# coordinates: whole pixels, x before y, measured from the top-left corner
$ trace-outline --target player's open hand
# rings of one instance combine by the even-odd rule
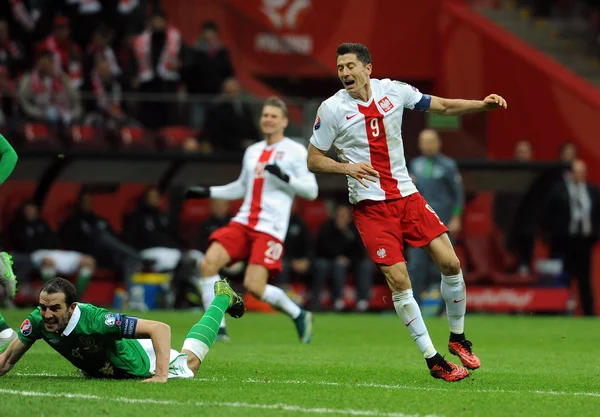
[[[166,376],[156,376],[156,375],[152,377],[144,380],[141,382],[153,382],[164,383],[168,381],[168,377]]]
[[[502,97],[496,94],[489,94],[484,100],[485,109],[488,110],[494,110],[502,107],[506,109],[507,108],[507,104],[506,100]]]
[[[363,162],[359,163],[353,164],[348,164],[346,174],[354,178],[362,184],[365,188],[369,188],[369,187],[365,180],[372,182],[376,182],[379,177],[379,174],[369,163]]]

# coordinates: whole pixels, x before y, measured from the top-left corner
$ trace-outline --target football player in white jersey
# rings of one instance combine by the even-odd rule
[[[248,260],[244,281],[245,288],[257,298],[268,303],[276,309],[289,315],[294,321],[301,343],[309,343],[312,336],[312,314],[296,305],[281,289],[268,283],[269,277],[276,277],[282,270],[283,243],[287,232],[293,199],[295,195],[311,200],[316,199],[318,192],[316,177],[306,168],[307,148],[283,135],[288,123],[288,113],[285,103],[275,96],[265,100],[260,121],[260,127],[265,139],[248,147],[244,154],[241,174],[237,181],[223,186],[201,187],[191,187],[186,190],[185,198],[214,198],[231,200],[245,198],[237,214],[228,225],[214,232],[209,238],[209,246],[200,267],[203,304],[208,307],[214,298],[213,283],[221,278],[218,274],[222,267],[244,260]],[[228,340],[224,319],[219,330],[222,340]]]
[[[403,251],[405,241],[414,247],[423,247],[435,261],[442,273],[441,293],[445,301],[450,328],[449,351],[458,356],[465,367],[476,370],[481,362],[471,349],[472,344],[464,336],[464,318],[466,310],[466,291],[460,264],[447,234],[448,230],[416,189],[407,171],[401,132],[403,109],[431,112],[446,115],[458,115],[507,107],[506,101],[495,93],[482,100],[446,99],[421,93],[414,87],[398,81],[371,79],[372,64],[369,49],[362,44],[344,43],[336,49],[338,76],[344,88],[322,103],[318,110],[308,152],[308,168],[315,173],[343,174],[348,177],[349,198],[353,206],[353,218],[368,252],[384,274],[392,292],[395,309],[424,356],[432,376],[449,381],[458,381],[468,376],[468,371],[462,367],[447,362],[435,349],[413,294]],[[325,155],[332,146],[342,162],[338,162]]]

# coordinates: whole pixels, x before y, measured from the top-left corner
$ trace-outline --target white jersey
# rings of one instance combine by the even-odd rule
[[[367,182],[370,188],[366,188],[353,178],[348,176],[349,200],[353,205],[363,200],[385,200],[405,197],[417,191],[409,175],[406,165],[401,131],[404,108],[427,111],[432,97],[421,93],[414,87],[398,81],[371,79],[370,84],[372,93],[369,101],[365,102],[352,98],[344,88],[323,102],[319,107],[310,143],[321,151],[328,151],[333,145],[341,162],[352,163],[369,162],[380,176],[376,183]]]
[[[267,233],[283,242],[287,232],[293,199],[295,195],[312,200],[316,199],[318,192],[318,188],[315,176],[307,169],[307,149],[302,145],[286,137],[282,140],[272,145],[268,146],[265,140],[252,145],[246,149],[243,159],[241,175],[236,182],[221,186],[210,187],[211,198],[234,199],[245,198],[239,211],[232,221],[245,225],[257,231]],[[289,175],[290,179],[289,184],[264,170],[265,165],[277,164],[285,174]]]

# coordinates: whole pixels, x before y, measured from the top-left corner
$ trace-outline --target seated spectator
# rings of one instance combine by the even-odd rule
[[[54,65],[54,54],[48,50],[43,50],[39,54],[36,66],[31,72],[23,76],[19,84],[18,91],[19,103],[27,119],[58,125],[70,125],[72,121],[79,118],[82,112],[80,100],[77,90],[73,88],[67,76],[62,72],[56,72]]]
[[[234,72],[229,51],[222,45],[218,31],[218,27],[215,22],[208,21],[203,23],[200,34],[196,43],[193,47],[184,69],[182,69],[182,76],[186,84],[188,92],[193,95],[210,96],[217,96],[221,91],[225,80],[234,76]],[[190,124],[196,129],[200,129],[204,125],[211,102],[204,98],[202,100],[193,102],[191,107]]]
[[[79,251],[62,250],[59,238],[46,222],[40,217],[38,205],[31,201],[27,201],[22,205],[15,218],[11,221],[9,229],[9,238],[13,251],[20,254],[29,254],[34,266],[40,269],[41,276],[44,281],[54,278],[57,274],[66,275],[78,273],[76,284],[78,297],[83,296],[95,269],[95,262],[94,258]]]
[[[77,89],[83,84],[83,73],[81,51],[78,45],[72,40],[70,36],[69,19],[60,15],[55,18],[53,32],[42,42],[38,46],[38,50],[50,50],[55,56],[54,64],[57,72],[62,70],[69,78],[73,87]]]
[[[112,73],[110,61],[103,56],[97,56],[95,66],[88,81],[82,86],[82,91],[90,94],[93,98],[88,98],[85,102],[86,114],[84,118],[84,124],[88,124],[104,128],[110,132],[118,132],[124,125],[136,123],[124,112],[122,99],[123,91],[123,87],[119,79]]]
[[[559,162],[571,163],[577,159],[577,148],[574,143],[570,141],[566,141],[559,147],[558,158]]]
[[[157,188],[151,187],[145,191],[140,200],[137,209],[125,216],[123,222],[123,234],[126,241],[141,253],[142,258],[154,261],[153,270],[157,272],[173,271],[185,255],[185,259],[193,259],[197,268],[204,255],[196,250],[185,251],[183,240],[179,235],[176,222],[160,209],[160,194]]]
[[[5,66],[8,70],[11,78],[16,77],[24,71],[26,67],[25,54],[24,50],[21,44],[10,38],[8,25],[6,20],[0,19],[0,66]]]
[[[328,277],[332,277],[332,287],[331,296],[334,311],[342,311],[345,307],[343,293],[347,275],[351,269],[354,273],[358,300],[357,311],[366,311],[368,308],[374,269],[374,264],[365,254],[360,236],[352,220],[350,207],[341,203],[336,208],[333,218],[324,223],[320,229],[316,245],[315,260],[313,266],[313,282],[311,290],[311,311],[321,311],[321,304],[320,295],[325,286]]]
[[[89,76],[95,69],[97,61],[102,58],[107,61],[112,76],[117,77],[121,75],[121,69],[118,63],[117,58],[113,49],[110,45],[112,36],[112,30],[108,27],[104,25],[100,25],[94,32],[91,43],[86,47],[83,63],[85,78],[89,78]]]
[[[130,284],[133,274],[141,268],[143,260],[139,253],[132,247],[122,242],[119,236],[106,219],[93,212],[93,195],[89,191],[83,190],[80,194],[75,206],[70,214],[60,226],[59,233],[65,249],[82,251],[93,256],[102,267],[117,268],[123,272],[123,283]]]
[[[11,131],[15,128],[16,120],[16,105],[15,88],[14,84],[10,79],[9,73],[5,66],[0,65],[0,133],[2,132],[7,133]]]
[[[223,92],[217,104],[209,110],[206,124],[202,133],[202,138],[211,143],[215,150],[234,152],[243,152],[244,149],[259,139],[259,134],[256,125],[256,119],[248,103],[244,102],[241,97],[241,90],[238,82],[233,78],[228,78],[223,85]]]
[[[302,278],[303,281],[307,281],[313,255],[313,243],[308,229],[302,218],[297,214],[297,200],[295,199],[293,204],[286,238],[284,244],[284,253],[282,261],[282,272],[277,278],[276,283],[280,286],[288,286],[291,281],[292,275]]]

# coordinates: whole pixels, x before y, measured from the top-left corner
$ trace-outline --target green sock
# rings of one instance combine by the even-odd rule
[[[3,316],[0,313],[0,332],[4,331],[5,330],[10,328],[7,324]]]
[[[209,348],[211,347],[215,340],[222,320],[225,312],[230,306],[230,297],[226,295],[216,295],[208,309],[202,317],[190,330],[186,338],[187,339],[195,339],[205,344]]]
[[[79,300],[81,300],[88,286],[92,276],[92,271],[88,268],[81,268],[80,273],[78,277],[76,282],[76,286],[77,296]]]

